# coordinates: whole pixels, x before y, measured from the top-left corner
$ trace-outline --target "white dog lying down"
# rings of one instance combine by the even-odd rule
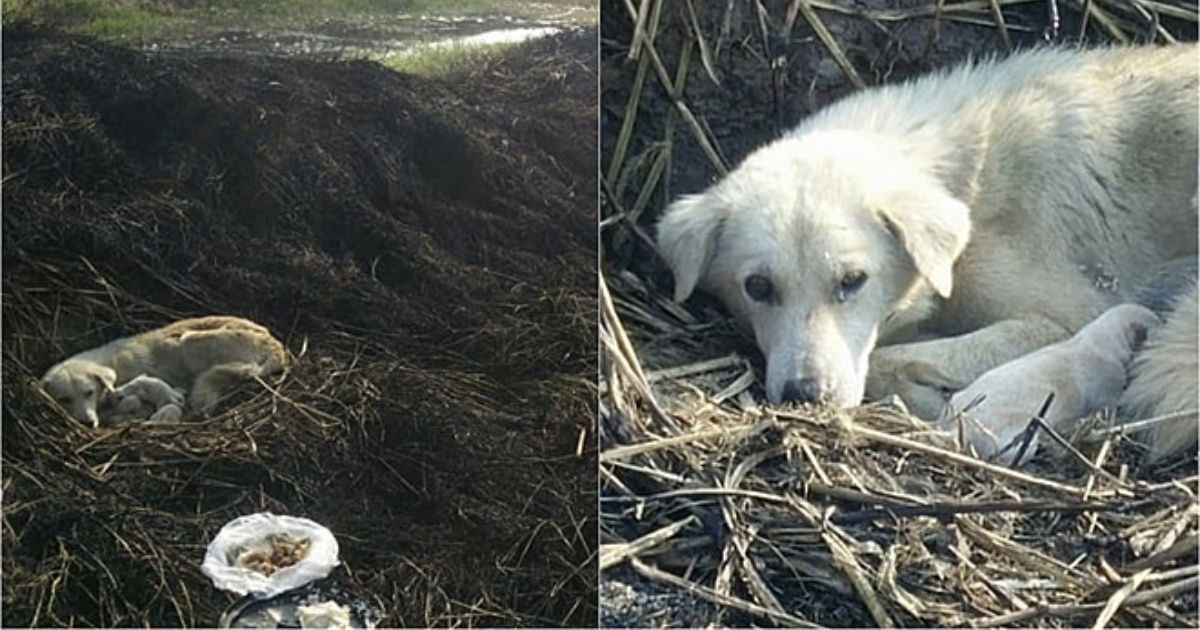
[[[658,249],[674,273],[676,300],[684,300],[698,287],[716,294],[739,319],[749,324],[766,359],[766,392],[770,402],[823,402],[843,408],[895,394],[925,420],[938,420],[949,394],[969,385],[988,370],[1069,337],[1112,306],[1127,302],[1164,262],[1197,255],[1198,46],[1039,49],[972,63],[905,83],[859,91],[817,113],[780,138],[759,149],[702,194],[682,197],[668,208],[658,224]],[[1146,400],[1196,400],[1199,395],[1195,368],[1166,380],[1134,380]],[[1197,355],[1195,330],[1181,324],[1179,340],[1145,356],[1147,363],[1166,359],[1168,372]],[[1180,452],[1197,444],[1195,424],[1153,436],[1155,453]],[[947,378],[933,383],[922,376],[939,372]]]
[[[161,328],[111,342],[103,346],[77,354],[51,367],[42,378],[42,387],[78,421],[97,427],[104,421],[128,417],[153,408],[151,419],[167,420],[181,417],[185,393],[190,409],[207,413],[231,387],[245,380],[281,372],[287,365],[287,354],[284,347],[265,327],[241,318],[226,316],[210,316],[183,320]],[[103,419],[97,410],[102,407],[113,416]]]
[[[939,423],[941,428],[961,433],[965,445],[970,446],[978,457],[1012,464],[1019,452],[1022,435],[1051,392],[1055,395],[1043,419],[1053,429],[1061,432],[1073,422],[1102,410],[1115,407],[1127,381],[1128,367],[1134,353],[1161,321],[1155,313],[1140,305],[1123,304],[1111,308],[1068,340],[1048,346],[991,370],[951,398],[948,418]],[[1036,452],[1037,438],[1035,433],[1023,455],[1022,464]]]

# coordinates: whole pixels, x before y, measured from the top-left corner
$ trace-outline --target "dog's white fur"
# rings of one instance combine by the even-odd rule
[[[1130,381],[1118,405],[1126,416],[1134,418],[1153,418],[1170,415],[1176,417],[1147,430],[1149,447],[1148,462],[1158,461],[1180,450],[1195,448],[1197,441],[1197,375],[1200,370],[1200,356],[1198,352],[1198,303],[1200,297],[1194,279],[1189,288],[1178,297],[1165,325],[1151,332],[1145,346],[1135,358],[1131,368]]]
[[[1162,322],[1154,312],[1137,304],[1122,304],[1111,308],[1068,340],[1047,346],[990,370],[951,398],[948,417],[940,427],[957,432],[978,457],[1012,464],[1020,450],[1015,444],[1051,393],[1055,396],[1042,419],[1054,430],[1062,432],[1073,422],[1097,412],[1115,407],[1127,381],[1128,367],[1134,352]],[[1036,453],[1037,438],[1035,433],[1028,446],[1022,463]]]
[[[211,316],[182,320],[161,328],[111,342],[103,346],[77,354],[51,367],[41,379],[42,387],[78,421],[97,427],[105,420],[97,411],[107,401],[117,416],[133,414],[144,405],[154,409],[152,419],[177,419],[176,412],[168,407],[180,407],[183,402],[180,390],[188,392],[188,407],[199,412],[209,412],[229,388],[241,381],[282,371],[288,362],[285,347],[264,327],[245,319],[226,316]]]
[[[898,393],[918,416],[936,420],[951,392],[966,386],[991,368],[1068,337],[1110,307],[1123,301],[1163,261],[1197,254],[1197,46],[1094,49],[1038,49],[1000,60],[971,63],[907,83],[862,91],[824,109],[781,138],[761,148],[703,194],[681,198],[667,210],[658,227],[659,250],[675,274],[676,300],[686,299],[698,286],[718,295],[736,316],[749,323],[767,360],[766,387],[769,400],[825,401],[843,407]],[[950,387],[924,378],[933,372],[950,376]]]

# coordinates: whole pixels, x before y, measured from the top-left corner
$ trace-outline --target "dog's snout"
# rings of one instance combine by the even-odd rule
[[[784,402],[817,403],[825,399],[827,392],[818,379],[811,377],[804,377],[790,380],[784,383],[782,398]]]

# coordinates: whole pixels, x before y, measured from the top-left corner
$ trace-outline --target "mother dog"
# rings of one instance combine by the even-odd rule
[[[280,372],[286,367],[288,358],[285,347],[263,326],[242,318],[227,316],[209,316],[181,320],[160,328],[110,342],[104,345],[75,355],[51,367],[41,379],[42,387],[78,421],[97,427],[107,420],[99,411],[106,401],[115,402],[117,416],[147,405],[154,410],[153,420],[180,417],[186,389],[188,406],[202,413],[208,413],[232,387],[243,381]]]
[[[697,286],[714,293],[752,328],[767,361],[766,390],[770,401],[826,402],[846,408],[868,398],[899,394],[919,416],[935,420],[949,395],[944,382],[930,383],[925,374],[950,375],[953,389],[963,388],[989,369],[1073,334],[1112,305],[1124,301],[1163,261],[1196,255],[1198,48],[1194,45],[1089,49],[1041,49],[960,67],[903,84],[859,92],[824,109],[781,138],[752,153],[736,170],[702,194],[680,198],[667,210],[658,227],[658,247],[675,274],[675,299],[686,299]],[[1195,443],[1195,429],[1170,434],[1180,449]],[[1196,401],[1196,375],[1181,380]]]

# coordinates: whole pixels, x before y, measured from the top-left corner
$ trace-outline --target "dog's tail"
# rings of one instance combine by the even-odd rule
[[[1195,450],[1198,440],[1197,408],[1200,395],[1198,372],[1200,365],[1200,342],[1198,338],[1198,303],[1199,295],[1194,274],[1188,286],[1177,295],[1171,309],[1165,316],[1165,324],[1152,331],[1142,349],[1135,357],[1130,369],[1130,381],[1118,404],[1129,420],[1142,420],[1167,416],[1172,417],[1145,429],[1144,436],[1149,447],[1148,461],[1153,462],[1187,450]]]

